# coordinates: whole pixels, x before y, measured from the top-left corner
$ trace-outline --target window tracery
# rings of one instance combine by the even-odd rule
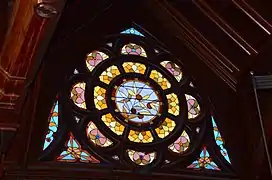
[[[76,68],[70,80],[71,88],[66,91],[59,93],[62,99],[55,102],[49,116],[49,127],[45,139],[43,150],[54,154],[54,148],[62,148],[62,153],[56,156],[56,161],[94,163],[99,164],[100,162],[109,163],[119,161],[120,157],[130,166],[141,168],[146,166],[151,167],[170,167],[178,163],[180,167],[197,170],[210,170],[219,171],[223,169],[220,164],[223,156],[226,162],[231,163],[221,135],[214,119],[204,107],[201,99],[189,90],[195,88],[176,60],[169,55],[169,59],[160,61],[155,58],[149,59],[149,56],[155,57],[160,55],[151,47],[146,49],[136,42],[124,43],[109,47],[108,52],[113,51],[115,47],[119,47],[119,55],[111,56],[106,52],[94,50],[85,57],[85,72],[79,72]],[[58,127],[65,123],[69,124],[65,130],[69,132],[66,137],[66,144],[51,144],[58,136]],[[128,38],[132,36],[138,36],[144,39],[144,35],[134,28],[131,28],[121,32],[121,38]],[[209,136],[214,134],[214,143],[203,146],[204,136]],[[216,153],[208,152],[212,147],[221,153],[222,157],[216,157]],[[207,133],[209,124],[208,122],[212,122],[213,132]],[[120,42],[116,40],[111,42],[112,45]],[[180,91],[187,86],[186,93]],[[194,155],[195,161],[187,157]],[[58,112],[61,105],[62,112]],[[89,149],[97,153],[92,154]]]

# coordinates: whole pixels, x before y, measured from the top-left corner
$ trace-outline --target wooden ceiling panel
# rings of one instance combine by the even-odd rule
[[[256,53],[260,47],[265,41],[269,36],[269,35],[262,27],[260,21],[259,23],[257,19],[255,19],[251,12],[249,12],[241,6],[235,1],[226,1],[219,3],[215,0],[207,0],[203,1],[198,1],[199,4],[204,4],[202,5],[207,6],[208,10],[210,7],[212,12],[216,13],[215,15],[224,23],[233,31],[238,39],[240,35],[243,38],[242,41],[245,41],[245,48],[249,51],[253,51],[253,53]]]
[[[267,23],[270,23],[270,29],[271,27],[272,22],[271,9],[271,1],[269,0],[246,0],[244,1],[240,1],[242,2],[246,5],[251,7],[253,11],[254,10],[257,13],[264,18],[264,21],[265,19]]]
[[[1,48],[4,41],[4,38],[6,33],[8,22],[8,1],[6,0],[1,0],[0,3],[0,23],[1,21],[0,30],[0,51],[1,53]]]
[[[244,67],[244,64],[248,63],[249,55],[234,41],[211,20],[195,5],[193,1],[182,1],[182,3],[179,2],[170,4],[174,7],[187,19],[192,26],[198,30],[200,34],[204,36],[204,38],[216,48],[220,53],[222,55],[218,61],[221,61],[223,64],[223,66],[226,66],[232,74],[237,74],[240,68]]]
[[[220,64],[229,72],[229,76],[234,76],[237,83],[243,74],[249,74],[249,69],[253,70],[256,63],[267,64],[263,61],[272,55],[270,49],[272,42],[271,36],[272,32],[271,19],[271,11],[269,11],[269,1],[263,0],[258,1],[254,0],[231,0],[227,1],[209,0],[190,0],[186,1],[172,0],[166,0],[161,4],[167,4],[169,5],[168,9],[179,24],[186,22],[191,26],[190,30],[191,34],[197,36],[203,46],[208,47],[213,53],[217,55],[217,60],[212,62]],[[219,52],[214,53],[214,49]],[[218,66],[218,70],[223,67]]]

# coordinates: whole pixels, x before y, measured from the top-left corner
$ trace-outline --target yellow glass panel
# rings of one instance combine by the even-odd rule
[[[188,119],[193,119],[197,117],[198,115],[199,117],[200,111],[200,107],[198,102],[193,96],[186,94],[185,95],[186,99],[188,108]]]
[[[152,163],[156,157],[156,152],[147,153],[143,152],[133,151],[135,150],[128,149],[127,152],[129,157],[131,161],[138,165],[144,166],[145,165]]]
[[[146,69],[146,66],[144,64],[133,62],[124,62],[126,63],[122,63],[124,64],[122,65],[125,71],[125,72],[130,73],[137,73],[144,74]]]
[[[99,63],[108,58],[109,58],[109,56],[102,52],[98,51],[94,50],[96,51],[93,51],[87,55],[86,61],[86,65],[90,72],[91,71],[99,64]]]
[[[85,88],[86,84],[82,82],[81,82],[74,84],[71,91],[70,96],[75,105],[79,107],[79,108],[86,109],[85,96]]]
[[[170,150],[176,153],[182,154],[183,153],[189,148],[190,140],[189,136],[185,130],[184,130],[179,138],[173,143],[169,146],[168,147]]]
[[[113,79],[120,74],[120,72],[117,67],[113,65],[114,66],[111,66],[104,71],[102,73],[99,77],[101,81],[107,84],[109,84],[111,81]]]
[[[139,45],[132,43],[128,43],[130,44],[126,44],[125,47],[124,45],[121,51],[121,54],[130,55],[136,55],[144,57],[147,57],[145,50]]]
[[[103,88],[99,86],[96,86],[94,89],[94,101],[95,107],[99,110],[107,108],[106,99],[106,89]]]
[[[133,142],[142,143],[149,143],[153,141],[153,137],[150,131],[144,131],[140,132],[138,131],[130,130],[128,137],[129,140]]]
[[[175,93],[171,93],[171,94],[166,95],[168,102],[168,112],[176,116],[180,115],[179,114],[180,109],[179,105],[179,101],[177,95]]]
[[[160,63],[163,67],[167,69],[176,79],[179,83],[182,78],[183,74],[180,67],[176,64],[170,61],[164,61]]]
[[[159,72],[155,70],[152,70],[150,76],[151,80],[152,79],[160,85],[163,90],[170,88],[171,86],[170,82]]]
[[[115,120],[113,116],[109,113],[107,114],[102,116],[102,120],[114,133],[118,135],[122,135],[124,131],[125,127],[126,126],[124,126]]]
[[[90,121],[87,127],[86,132],[88,137],[91,142],[98,146],[103,147],[108,147],[112,145],[113,143],[112,141],[108,139],[105,135],[100,132],[95,124],[91,121]]]
[[[176,125],[174,121],[168,118],[166,118],[164,122],[157,128],[155,130],[160,138],[164,138],[170,134],[172,132]]]

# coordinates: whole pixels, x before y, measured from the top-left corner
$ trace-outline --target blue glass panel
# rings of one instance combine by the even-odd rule
[[[206,164],[205,168],[208,169],[216,170],[217,165],[213,162],[209,163],[211,164]]]
[[[64,156],[68,154],[68,152],[67,151],[63,151],[60,155],[60,156]]]
[[[213,115],[212,117],[212,121],[214,136],[214,140],[215,138],[216,143],[220,148],[221,150],[220,151],[223,156],[226,160],[227,161],[230,163],[231,163],[230,160],[229,155],[228,157],[228,153],[224,146],[224,142],[222,137],[216,124]]]
[[[140,36],[144,37],[144,35],[134,28],[130,28],[126,30],[121,32],[121,34],[131,34]]]
[[[49,123],[48,127],[48,131],[45,138],[43,149],[44,151],[51,143],[52,141],[53,143],[54,137],[54,133],[56,133],[57,132],[59,120],[58,119],[58,101],[56,101],[51,109],[50,114],[48,119]]]
[[[77,142],[76,142],[74,138],[72,141],[72,146],[71,147],[75,148],[79,148],[79,146]],[[68,147],[69,147],[69,146],[68,145]]]
[[[81,156],[89,156],[89,154],[85,153],[87,152],[82,151]]]
[[[61,159],[63,160],[75,160],[75,159],[71,154],[67,154],[66,156]],[[66,151],[66,153],[67,153],[67,152]]]

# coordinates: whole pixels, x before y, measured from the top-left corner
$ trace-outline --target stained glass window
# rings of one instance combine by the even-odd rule
[[[173,93],[169,94],[166,96],[168,101],[168,112],[176,116],[179,115],[180,108],[179,107],[179,101],[177,95]]]
[[[106,89],[103,88],[99,86],[96,86],[94,89],[94,99],[95,107],[100,110],[103,109],[107,108],[106,99]]]
[[[144,35],[134,28],[130,28],[128,29],[127,29],[121,32],[121,34],[127,34],[136,35],[144,37]]]
[[[176,124],[174,121],[168,118],[167,117],[159,127],[155,129],[157,133],[160,138],[164,138],[170,134],[173,130],[175,128]]]
[[[102,73],[99,77],[101,81],[107,84],[109,84],[113,78],[114,79],[116,76],[120,75],[120,72],[117,67],[113,65],[114,66],[111,66],[108,68],[103,72]]]
[[[159,72],[156,70],[152,70],[150,76],[150,78],[157,82],[161,87],[163,90],[167,89],[171,87],[171,83]]]
[[[191,78],[184,74],[179,64],[183,64],[158,44],[153,47],[149,47],[150,41],[145,43],[145,38],[137,29],[131,28],[124,31],[119,35],[106,40],[102,47],[96,47],[104,52],[95,50],[90,52],[85,59],[78,60],[78,64],[67,81],[68,89],[60,89],[61,98],[55,101],[48,118],[48,131],[46,132],[43,148],[46,152],[44,159],[54,158],[54,160],[65,162],[80,162],[93,163],[100,167],[102,163],[108,163],[109,166],[131,167],[160,171],[160,168],[168,167],[173,168],[173,173],[178,168],[187,167],[185,171],[204,170],[231,171],[223,166],[220,162],[230,161],[224,142],[213,117],[208,119],[212,115],[205,111],[208,107],[204,107],[203,99],[208,102],[208,98],[200,96],[194,83],[186,80]],[[213,136],[211,130],[211,123],[213,127]],[[114,53],[114,57],[109,56]]]
[[[182,72],[180,67],[176,64],[170,61],[164,61],[160,63],[163,67],[164,67],[175,77],[178,82],[180,82],[182,78]]]
[[[170,150],[175,153],[181,154],[185,152],[189,147],[190,142],[190,138],[186,131],[184,130],[178,139],[168,147],[169,149]]]
[[[105,135],[101,133],[94,123],[91,121],[90,121],[87,127],[86,134],[87,132],[88,137],[92,143],[93,143],[98,146],[105,147],[111,146],[113,143],[112,141],[108,139]]]
[[[75,105],[79,107],[79,108],[86,109],[85,96],[85,88],[86,84],[82,82],[78,82],[80,83],[76,83],[73,87],[71,91],[71,98]]]
[[[57,159],[57,161],[71,162],[75,162],[80,161],[78,162],[93,163],[99,163],[99,160],[98,160],[92,156],[85,150],[83,150],[77,140],[75,140],[74,136],[71,134],[70,133],[68,141],[66,142],[65,147],[66,149],[61,153]]]
[[[58,117],[58,111],[59,113],[58,106],[58,101],[56,101],[53,106],[52,108],[48,119],[49,123],[48,127],[48,131],[46,135],[44,143],[43,150],[47,148],[54,139],[55,133],[57,132],[59,120]]]
[[[137,73],[144,74],[146,69],[146,66],[144,64],[132,62],[125,62],[124,64],[123,62],[123,67],[126,73],[130,73],[129,72],[133,73]]]
[[[215,170],[221,171],[220,170],[216,164],[212,159],[209,154],[206,148],[207,147],[203,147],[203,148],[200,154],[200,157],[190,165],[189,164],[188,168],[192,168],[196,170],[206,169]]]
[[[104,60],[107,60],[105,59],[109,58],[109,56],[102,52],[98,51],[93,51],[87,55],[86,61],[86,65],[90,72],[91,71],[98,65],[98,64]]]
[[[144,49],[139,45],[132,43],[130,43],[124,46],[123,47],[121,51],[121,54],[128,55],[135,55],[145,57],[147,57],[147,55]]]
[[[146,83],[140,81],[132,80],[134,81],[129,81],[125,82],[118,87],[116,89],[115,96],[115,100],[117,108],[117,111],[121,113],[127,121],[132,121],[138,123],[144,123],[152,121],[155,118],[160,115],[161,108],[159,96],[153,89],[151,86]]]
[[[126,126],[124,126],[117,121],[116,120],[110,113],[107,114],[102,116],[102,120],[114,133],[118,135],[122,135],[124,131],[125,127]]]
[[[140,132],[132,130],[130,130],[128,138],[130,141],[140,143],[149,143],[153,141],[153,137],[150,131],[146,131]]]
[[[220,151],[224,158],[230,163],[231,163],[230,161],[230,157],[229,159],[228,153],[224,146],[224,143],[223,138],[222,138],[220,133],[216,124],[213,116],[210,118],[212,118],[213,130],[214,136],[216,143],[220,148]]]
[[[193,96],[186,94],[185,95],[187,101],[188,111],[188,119],[192,119],[197,117],[200,113],[200,106],[198,102]]]
[[[127,150],[128,155],[131,161],[138,165],[144,166],[142,165],[147,165],[153,162],[156,157],[156,153],[154,152],[150,153],[140,152],[132,150],[128,149],[130,150]]]

